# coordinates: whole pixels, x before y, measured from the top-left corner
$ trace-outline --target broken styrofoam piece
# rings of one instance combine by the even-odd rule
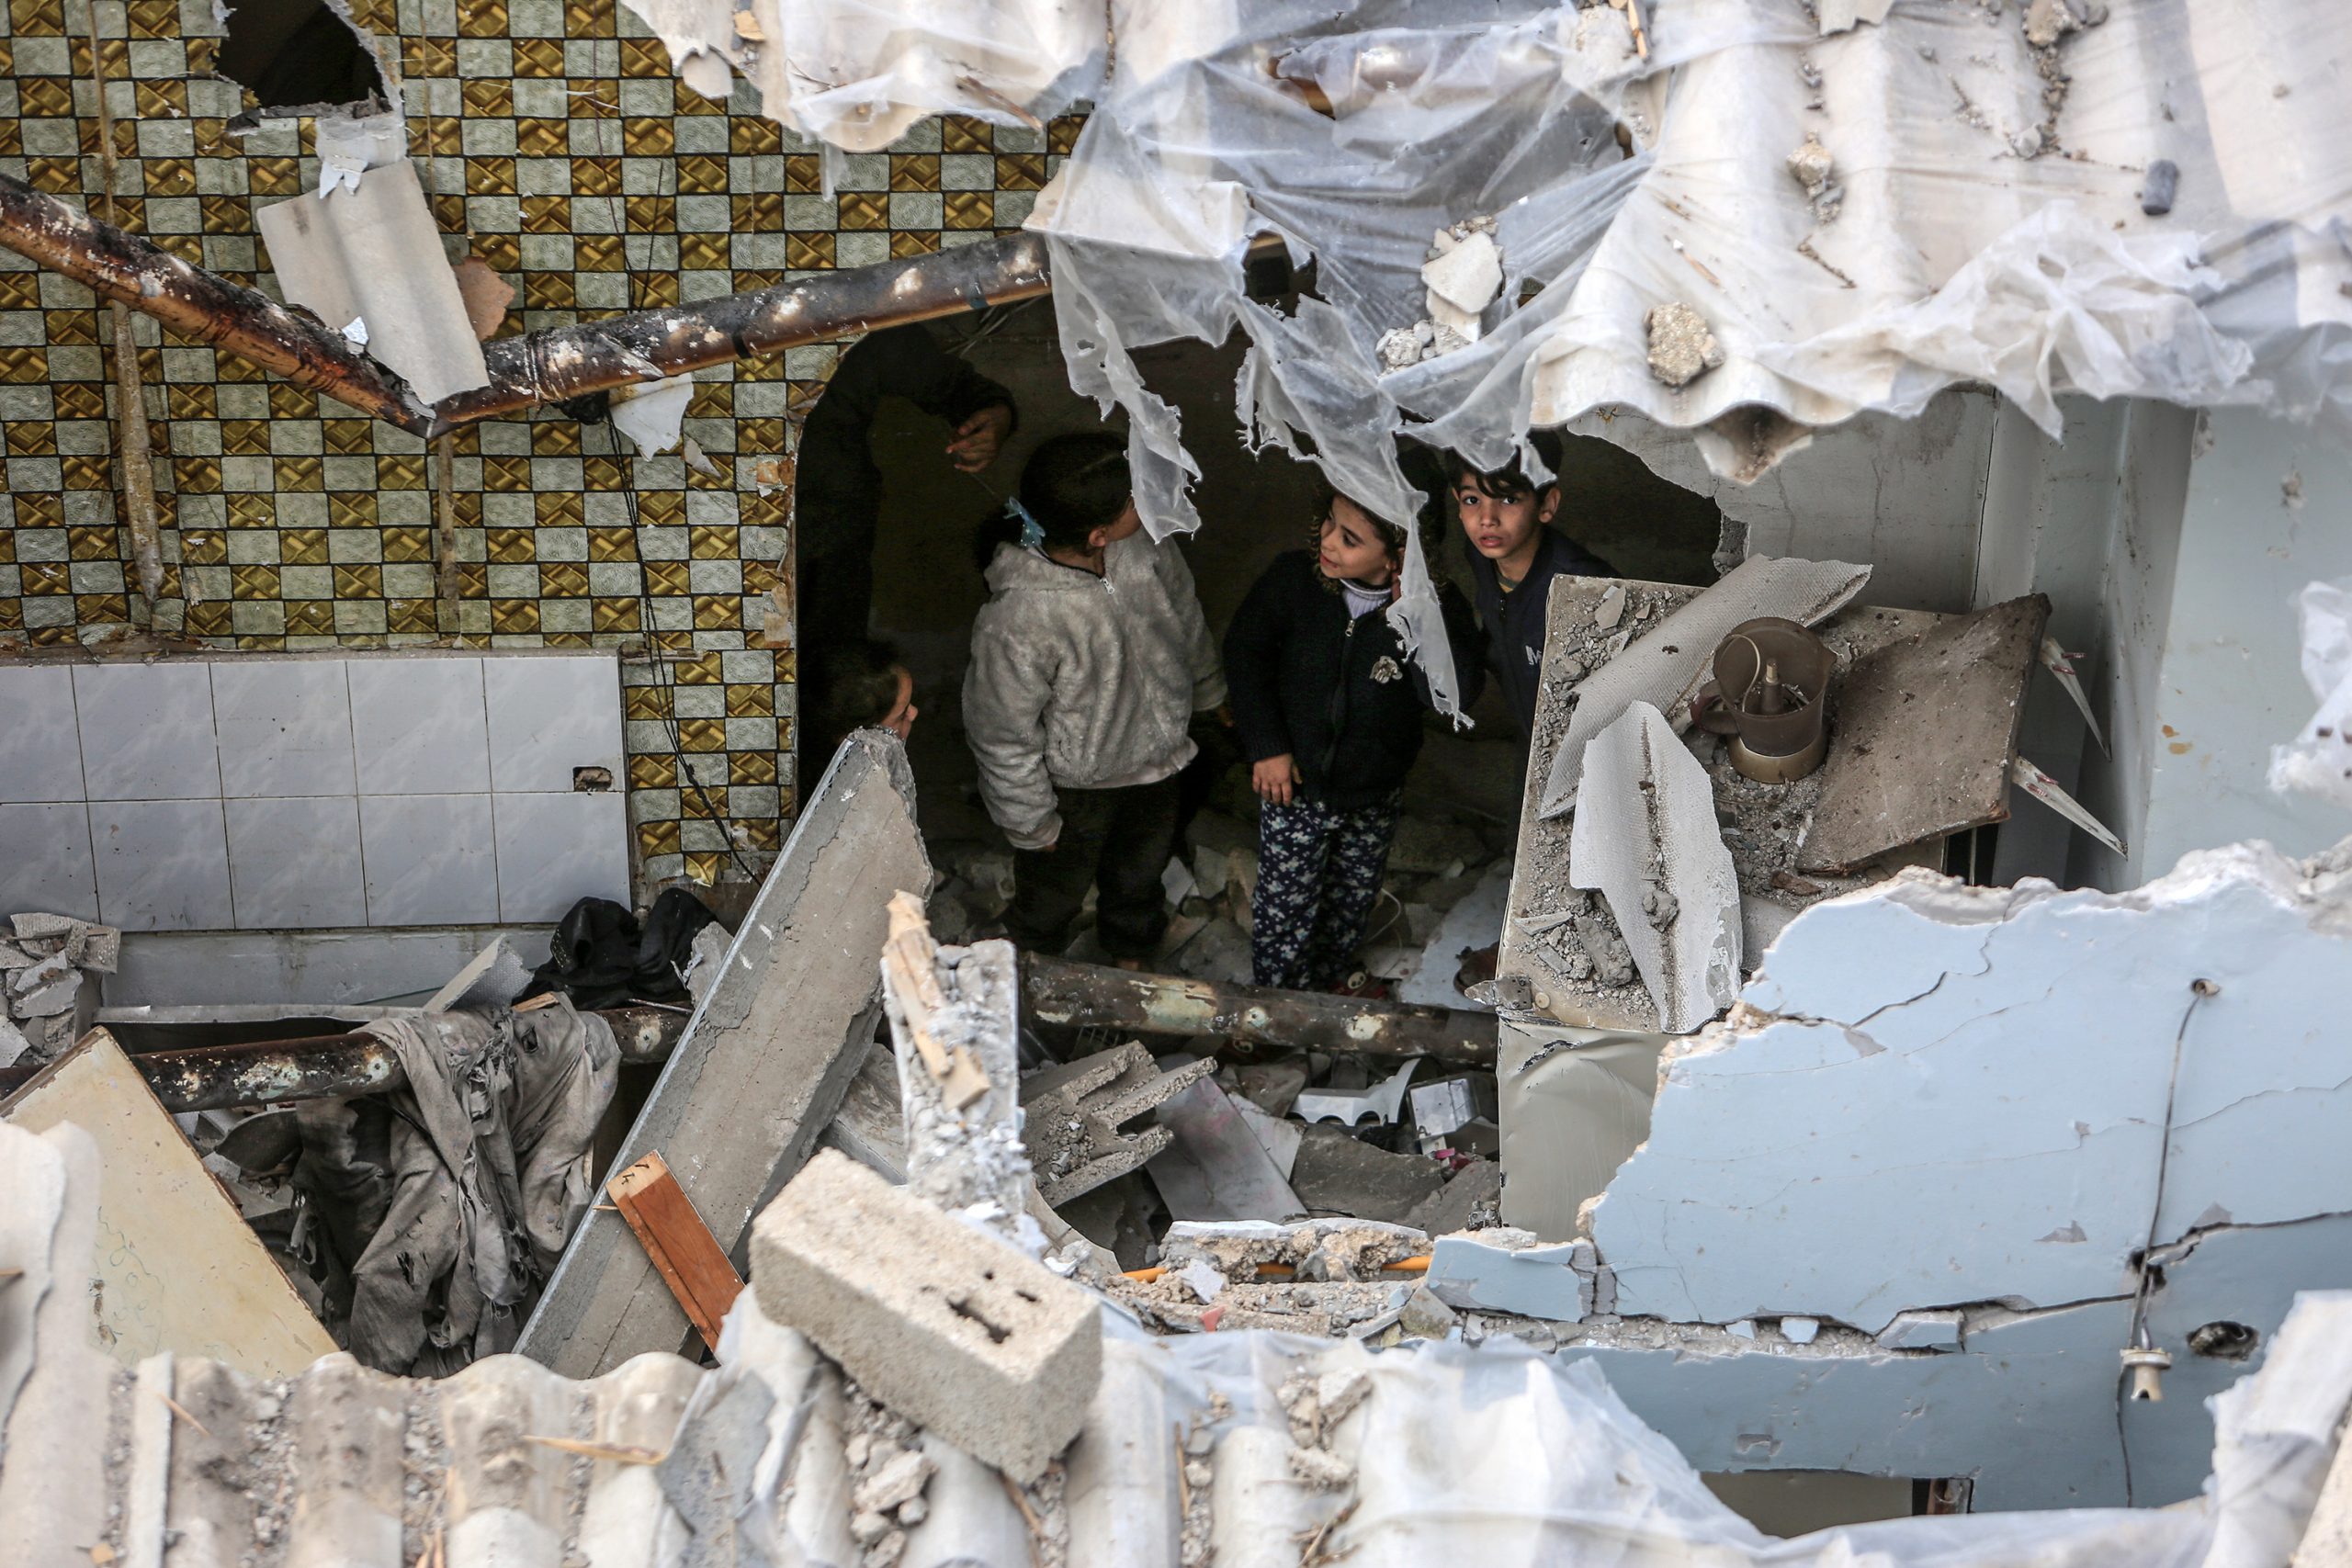
[[[1102,1336],[1099,1305],[1090,1291],[1055,1275],[1003,1241],[959,1222],[835,1151],[820,1150],[752,1224],[752,1289],[766,1317],[804,1333],[877,1401],[1023,1483],[1036,1478],[1080,1428],[1102,1371]]]
[[[1577,686],[1577,704],[1551,762],[1539,815],[1555,818],[1574,807],[1587,744],[1639,700],[1678,718],[1710,668],[1715,648],[1739,623],[1760,616],[1778,616],[1811,626],[1851,601],[1869,581],[1871,568],[1850,563],[1754,556],[1658,623]]]
[[[1716,818],[1713,787],[1706,772],[1652,705],[1637,700],[1589,747],[1577,792],[1569,853],[1572,886],[1603,893],[1657,1010],[1661,1032],[1679,1034],[1698,1028],[1729,1006],[1740,983],[1742,934],[1737,874]]]
[[[1303,1089],[1294,1101],[1292,1114],[1308,1122],[1329,1122],[1353,1128],[1369,1116],[1384,1126],[1396,1122],[1411,1077],[1422,1059],[1410,1058],[1381,1083],[1362,1089]]]
[[[2037,1309],[2127,1295],[2132,1258],[2151,1234],[2152,1172],[2166,1170],[2154,1227],[2159,1244],[2221,1227],[2275,1227],[2343,1211],[2340,1119],[2352,1111],[2352,1037],[2335,1025],[2352,946],[2352,848],[2298,863],[2257,843],[2188,854],[2169,875],[2124,893],[2058,889],[2046,883],[1976,888],[1917,869],[1810,908],[1788,927],[1728,1019],[1666,1055],[1646,1137],[1590,1210],[1590,1235],[1618,1276],[1623,1312],[1683,1323],[1725,1322],[1768,1302],[1877,1335],[1903,1313],[1993,1300]],[[1923,1244],[1914,1218],[1921,1204],[1968,1217]]]
[[[2010,760],[2010,781],[2120,856],[2128,853],[2123,840],[2071,796],[2055,779],[2021,754]]]
[[[2295,597],[2301,626],[2302,674],[2320,705],[2292,741],[2272,750],[2267,784],[2274,792],[2298,792],[2352,809],[2352,576],[2335,581],[2309,582]]]
[[[1549,1321],[1581,1322],[1592,1313],[1595,1280],[1600,1268],[1593,1245],[1586,1240],[1553,1245],[1505,1246],[1508,1241],[1533,1241],[1529,1233],[1495,1229],[1473,1236],[1453,1235],[1435,1238],[1425,1282],[1439,1299],[1454,1307],[1506,1312]]]
[[[694,391],[692,373],[616,389],[610,394],[609,412],[613,425],[629,439],[639,456],[663,454],[681,445],[684,421]]]
[[[490,382],[486,362],[413,165],[404,158],[368,173],[360,184],[329,201],[314,192],[257,209],[255,219],[286,299],[332,324],[354,323],[363,327],[369,354],[404,378],[420,400],[428,405]]]
[[[2112,754],[2080,681],[2073,660],[2078,656],[2064,651],[2054,637],[2044,635],[2038,653],[2041,663],[2052,673],[2075,706],[2103,754]]]

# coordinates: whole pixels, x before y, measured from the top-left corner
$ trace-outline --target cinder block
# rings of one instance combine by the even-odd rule
[[[1034,1480],[1079,1431],[1102,1372],[1099,1304],[1086,1290],[1056,1276],[1004,1243],[961,1223],[830,1148],[820,1152],[752,1223],[752,1286],[769,1319],[804,1333],[877,1401],[1022,1483]]]

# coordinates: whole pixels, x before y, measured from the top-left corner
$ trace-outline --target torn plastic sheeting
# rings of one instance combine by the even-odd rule
[[[2307,584],[2295,598],[2301,622],[2302,672],[2320,705],[2292,742],[2274,749],[2267,780],[2274,792],[2301,792],[2352,809],[2352,578]]]
[[[668,48],[680,79],[707,97],[726,98],[738,71],[756,88],[768,117],[848,152],[880,152],[926,115],[953,114],[1010,124],[1050,117],[1099,90],[1109,47],[1105,8],[1076,0],[627,0]]]
[[[368,353],[405,379],[426,404],[489,384],[488,371],[465,304],[413,164],[404,159],[367,174],[356,186],[329,197],[309,193],[259,209],[255,216],[284,298],[332,324],[364,322]]]
[[[1623,11],[1525,6],[1507,16],[1387,3],[1257,8],[1233,35],[1152,73],[1126,61],[1032,226],[1100,247],[1057,252],[1056,282],[1074,381],[1103,395],[1088,365],[1184,330],[1213,342],[1239,323],[1257,344],[1257,418],[1313,452],[1340,487],[1374,501],[1396,483],[1386,464],[1326,450],[1335,434],[1360,449],[1397,430],[1499,464],[1529,424],[1557,425],[1593,407],[1631,406],[1663,425],[1698,429],[1711,468],[1750,481],[1818,426],[1873,407],[1909,415],[1953,382],[1989,379],[2053,428],[2058,390],[2256,405],[2352,432],[2352,306],[2335,287],[2352,269],[2331,230],[2352,206],[2340,93],[2323,64],[2352,46],[2352,12],[2314,0],[2150,0],[2036,51],[2016,7],[1848,5],[1818,15],[1796,0],[1659,0],[1647,16],[1648,59],[1631,50]],[[1479,344],[1379,378],[1372,354],[1382,334],[1419,320],[1423,235],[1481,211],[1498,216],[1507,275],[1546,284],[1526,306],[1508,286]],[[1255,226],[1282,232],[1340,315],[1345,353],[1294,355],[1243,310],[1237,244]],[[1193,525],[1179,437],[1147,397],[1119,397],[1135,415],[1142,511],[1157,533]],[[1642,324],[1652,309],[1690,306],[1722,343],[1726,361],[1678,389],[1650,374]],[[1574,264],[1547,278],[1516,254],[1514,202],[1581,231]],[[1826,210],[1785,164],[1812,133],[1830,155],[1840,205]],[[2159,219],[2140,210],[2143,170],[2160,156],[2181,169],[2179,203]],[[1579,155],[1561,152],[1558,132],[1591,114],[1608,134]],[[1612,116],[1652,160],[1615,163]],[[1294,84],[1319,90],[1328,118]]]

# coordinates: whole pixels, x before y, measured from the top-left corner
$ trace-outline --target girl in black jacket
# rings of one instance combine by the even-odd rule
[[[1428,686],[1385,614],[1396,596],[1407,534],[1348,499],[1327,492],[1313,552],[1290,551],[1273,561],[1235,615],[1223,647],[1233,715],[1261,800],[1260,863],[1253,906],[1253,969],[1257,984],[1300,989],[1331,988],[1345,978],[1383,874],[1408,770],[1420,747]],[[1466,707],[1482,680],[1475,621],[1457,592],[1441,584],[1442,604]]]

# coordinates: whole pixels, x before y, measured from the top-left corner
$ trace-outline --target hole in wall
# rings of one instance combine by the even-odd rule
[[[244,0],[232,8],[224,7],[227,34],[217,51],[215,72],[248,90],[259,104],[259,112],[309,112],[332,105],[386,100],[387,90],[373,52],[346,18],[322,0]]]
[[[2199,1326],[2189,1335],[2188,1342],[2191,1350],[2200,1356],[2232,1361],[2244,1361],[2251,1357],[2261,1342],[2259,1332],[2249,1325],[2220,1319]]]

